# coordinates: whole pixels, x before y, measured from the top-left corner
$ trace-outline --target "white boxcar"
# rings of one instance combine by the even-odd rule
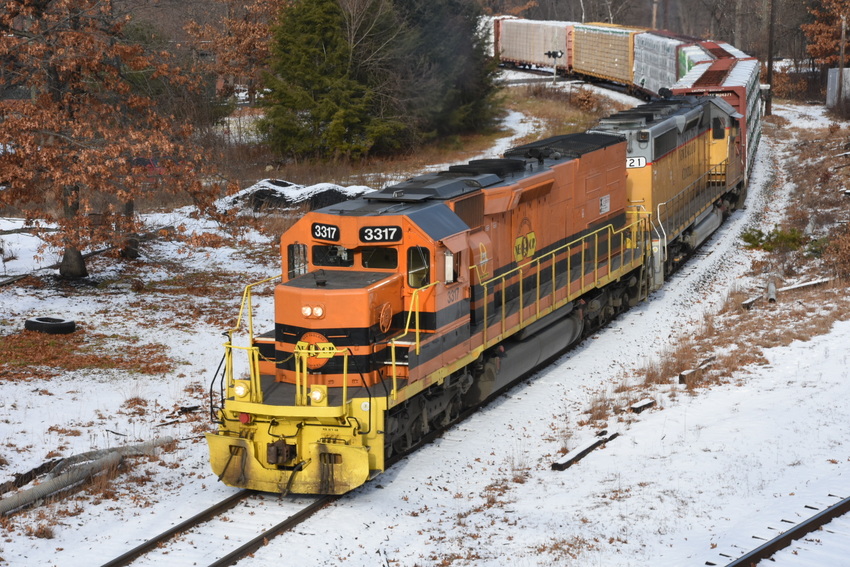
[[[553,67],[553,58],[546,55],[546,52],[557,51],[563,52],[563,56],[557,60],[557,69],[568,70],[571,64],[571,36],[574,23],[561,21],[542,21],[515,19],[501,19],[495,21],[494,37],[495,51],[501,62],[530,67]]]
[[[634,35],[634,84],[653,93],[657,94],[661,88],[670,88],[682,77],[698,64],[711,61],[716,58],[698,45],[685,40],[661,33],[649,32]]]

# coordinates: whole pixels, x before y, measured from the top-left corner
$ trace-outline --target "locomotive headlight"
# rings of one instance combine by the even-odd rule
[[[310,396],[312,405],[321,406],[327,406],[327,386],[319,385],[315,385],[311,387]]]
[[[234,382],[233,392],[237,398],[244,398],[248,396],[250,392],[250,383],[246,381],[238,380]]]
[[[324,305],[303,305],[301,309],[302,315],[306,318],[321,318],[325,315]]]

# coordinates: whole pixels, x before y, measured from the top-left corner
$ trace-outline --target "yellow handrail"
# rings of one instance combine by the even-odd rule
[[[252,288],[265,283],[279,279],[283,275],[279,275],[246,285],[242,298],[239,314],[235,326],[226,332],[227,340],[224,345],[225,349],[225,385],[229,398],[233,393],[233,388],[235,380],[233,364],[234,363],[233,350],[236,349],[246,351],[247,356],[250,386],[249,400],[254,403],[263,403],[263,397],[259,367],[259,348],[254,346],[252,295]],[[249,346],[238,346],[233,344],[233,334],[241,329],[243,318],[248,319],[246,324],[249,336]]]
[[[295,363],[295,406],[304,406],[308,405],[308,368],[307,363],[311,355],[316,355],[311,350],[296,346],[293,354]],[[339,355],[343,355],[342,392],[342,397],[341,406],[347,409],[348,401],[348,365],[351,352],[349,348],[335,349],[333,353],[328,353],[328,359]]]
[[[247,325],[249,334],[250,344],[253,344],[253,315],[251,297],[251,292],[252,288],[262,284],[282,278],[282,274],[246,285],[243,295],[239,313],[235,326],[227,331],[228,337],[232,337],[232,334],[240,329],[243,317],[247,307],[247,317],[248,321]]]
[[[420,354],[420,347],[421,343],[420,338],[421,331],[420,322],[419,293],[433,287],[440,283],[438,280],[416,289],[412,293],[404,330],[400,335],[390,340],[389,345],[391,353],[391,364],[393,384],[392,395],[395,400],[397,396],[397,384],[396,343],[407,336],[411,331],[410,325],[412,317],[415,321],[415,338],[414,342],[416,355]]]
[[[610,277],[615,272],[620,272],[638,260],[634,257],[628,265],[624,260],[616,270],[612,269],[614,258],[623,253],[615,254],[615,238],[621,251],[627,248],[637,249],[645,246],[642,237],[645,228],[646,220],[640,217],[640,211],[633,211],[637,220],[618,230],[609,225],[576,239],[553,250],[544,255],[526,262],[501,275],[482,281],[478,266],[471,266],[470,271],[475,270],[480,285],[483,289],[483,341],[486,346],[492,338],[488,336],[490,314],[488,297],[498,289],[502,290],[500,305],[501,317],[499,322],[501,335],[505,335],[509,330],[507,326],[507,296],[508,281],[518,276],[519,300],[519,322],[516,328],[522,328],[527,323],[524,312],[525,304],[525,287],[524,276],[531,270],[536,270],[536,307],[535,320],[555,308],[557,300],[556,278],[558,270],[558,256],[565,254],[566,275],[567,299],[571,296],[570,289],[573,250],[578,246],[580,251],[581,272],[578,278],[580,285],[579,294],[585,292],[599,280],[601,264],[607,262]],[[552,279],[552,305],[546,313],[541,312],[541,265],[551,261]],[[600,241],[603,237],[607,239],[606,249],[600,254]],[[593,270],[587,274],[584,267],[588,261],[593,261]]]

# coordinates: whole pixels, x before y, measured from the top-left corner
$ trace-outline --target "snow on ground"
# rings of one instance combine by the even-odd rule
[[[652,395],[656,408],[609,419],[608,430],[620,436],[564,472],[549,467],[564,446],[572,448],[593,438],[595,431],[580,424],[595,399],[620,397],[619,386],[634,381],[634,370],[699,326],[704,313],[715,310],[730,290],[756,285],[746,277],[754,254],[739,247],[739,234],[746,226],[772,227],[783,211],[790,187],[781,183],[788,144],[766,139],[759,151],[746,210],[736,212],[707,245],[709,253],[686,266],[663,289],[556,362],[378,478],[313,517],[295,531],[279,537],[240,565],[463,566],[535,566],[700,565],[728,546],[751,547],[750,532],[758,532],[781,515],[798,513],[809,497],[848,492],[850,450],[843,444],[850,434],[848,359],[850,323],[837,323],[830,334],[768,351],[769,365],[746,368],[731,384],[688,392],[678,385],[659,387]],[[106,275],[102,294],[82,293],[66,287],[26,288],[0,287],[0,336],[18,331],[29,316],[57,315],[77,320],[101,332],[156,345],[177,360],[175,367],[155,377],[80,369],[51,379],[4,381],[0,410],[0,483],[45,461],[54,449],[65,455],[168,435],[180,438],[177,448],[137,465],[113,481],[114,494],[79,494],[67,502],[29,510],[5,521],[0,546],[0,565],[89,566],[93,557],[112,558],[235,491],[218,483],[207,466],[202,419],[175,415],[174,408],[198,404],[221,356],[222,328],[199,316],[192,325],[173,325],[169,297],[148,306],[124,283],[110,284]],[[262,278],[275,268],[261,268],[240,252],[229,248],[183,252],[177,244],[163,242],[147,245],[145,254],[182,265],[244,272],[246,282]],[[781,115],[822,125],[829,123],[816,107],[779,106]],[[17,234],[1,237],[23,260],[31,245]],[[179,223],[179,213],[151,219],[152,225]],[[36,537],[38,526],[52,526],[52,539]],[[260,310],[271,310],[271,297],[262,296],[255,302]],[[171,277],[154,269],[143,277],[155,280]],[[145,412],[133,412],[139,398],[148,402]],[[222,532],[222,551],[231,549],[228,533]],[[205,560],[219,557],[219,549],[209,549]]]

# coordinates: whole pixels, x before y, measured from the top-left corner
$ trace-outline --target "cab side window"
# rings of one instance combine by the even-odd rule
[[[430,283],[430,258],[428,249],[421,247],[412,247],[408,249],[407,259],[408,269],[408,286],[415,288],[420,288]]]
[[[718,140],[725,138],[725,127],[723,122],[721,118],[715,117],[713,120],[713,128],[712,126],[713,139]]]
[[[288,274],[288,279],[292,279],[300,275],[307,273],[308,264],[307,261],[307,245],[297,243],[295,244],[289,244],[287,248]]]

